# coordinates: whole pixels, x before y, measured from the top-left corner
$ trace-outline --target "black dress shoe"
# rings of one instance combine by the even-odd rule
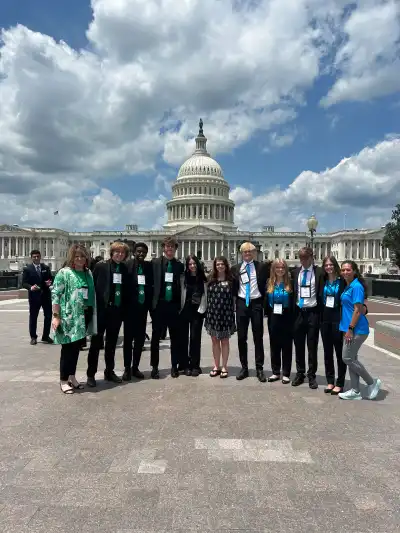
[[[171,370],[171,377],[174,378],[178,378],[179,376],[180,375],[178,370],[177,367],[172,367]]]
[[[249,373],[248,369],[244,368],[242,368],[238,375],[236,377],[237,380],[242,380],[249,377]]]
[[[87,384],[88,386],[93,388],[97,386],[97,385],[96,381],[94,377],[87,377]]]
[[[311,378],[310,380],[309,378],[309,388],[312,389],[316,389],[318,388],[318,384],[315,378]]]
[[[184,374],[187,376],[192,376],[192,370],[188,368],[189,369],[185,369]]]
[[[200,369],[194,368],[191,373],[192,377],[198,377],[200,373],[199,370]]]
[[[341,387],[339,391],[336,391],[332,390],[331,393],[332,396],[338,395],[339,393],[343,392],[343,387]]]
[[[292,386],[296,387],[304,383],[304,376],[302,375],[296,375],[293,381],[292,382]]]
[[[157,367],[153,367],[151,373],[151,378],[154,379],[159,379],[159,371]]]
[[[132,377],[132,373],[130,368],[126,368],[124,372],[122,377],[122,381],[128,382],[131,381]]]
[[[48,344],[52,344],[54,343],[53,339],[49,338],[51,337],[43,338],[42,336],[41,341]]]
[[[132,368],[131,374],[132,372],[132,377],[136,377],[134,378],[139,379],[141,380],[144,379],[144,374],[137,368]]]
[[[258,380],[262,383],[265,383],[267,380],[263,370],[258,368],[256,372]]]
[[[37,339],[35,338],[31,338],[30,345],[37,345]]]
[[[116,375],[114,371],[105,371],[104,373],[104,377],[105,381],[107,381],[115,383],[122,383],[122,379],[118,376]]]
[[[333,390],[333,388],[328,388],[327,386],[324,390],[324,393],[329,394],[331,394]]]

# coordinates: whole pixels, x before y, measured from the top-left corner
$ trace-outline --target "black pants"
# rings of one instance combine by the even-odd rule
[[[146,305],[137,304],[131,307],[130,313],[124,322],[124,339],[123,344],[124,364],[125,370],[131,367],[134,369],[138,369],[144,344],[145,343],[148,308]],[[133,350],[132,347],[132,343],[134,343]]]
[[[343,361],[342,357],[343,347],[343,334],[339,329],[339,322],[323,322],[321,326],[321,334],[324,350],[324,354],[325,372],[327,384],[335,385],[334,350],[336,354],[337,366],[337,372],[336,387],[344,387],[347,366]]]
[[[169,330],[171,350],[171,366],[176,367],[179,365],[181,346],[180,337],[181,333],[180,328],[180,314],[179,304],[175,302],[166,302],[162,300],[152,312],[152,326],[151,349],[151,358],[150,363],[153,368],[158,368],[159,364],[159,343],[166,326]]]
[[[318,366],[318,344],[319,336],[320,316],[318,308],[297,308],[294,324],[294,330],[293,334],[295,347],[297,375],[303,376],[306,374],[305,351],[305,345],[307,341],[308,357],[308,368],[307,375],[309,379],[315,379]]]
[[[255,351],[255,361],[257,369],[262,369],[264,364],[264,347],[263,343],[264,325],[264,312],[262,298],[251,300],[247,308],[245,300],[241,298],[237,298],[236,311],[237,329],[239,356],[242,367],[248,369],[248,347],[247,343],[249,323],[251,322]]]
[[[200,368],[201,347],[201,340],[204,315],[198,313],[198,305],[186,304],[181,313],[181,338],[182,342],[181,357],[179,362],[179,366],[184,369],[188,368],[192,369],[196,369]]]
[[[82,344],[82,339],[70,343],[61,345],[60,368],[60,381],[67,381],[70,375],[75,375],[81,346]]]
[[[106,309],[98,309],[97,322],[97,326],[98,330],[97,334],[92,336],[87,360],[88,362],[87,377],[94,377],[98,368],[99,353],[102,346],[104,334],[106,334],[104,358],[105,358],[105,372],[110,372],[114,370],[115,366],[115,352],[123,317],[122,308],[109,305]]]
[[[280,375],[282,370],[282,375],[285,377],[290,377],[292,364],[293,332],[293,314],[289,311],[285,309],[282,315],[274,314],[271,312],[268,322],[268,326],[270,341],[271,367],[273,375]]]
[[[29,299],[29,329],[30,337],[36,339],[37,337],[37,321],[39,312],[41,307],[43,309],[44,319],[44,324],[42,338],[47,339],[50,334],[51,323],[52,317],[52,308],[51,297],[50,293],[38,293],[40,294],[31,295]]]

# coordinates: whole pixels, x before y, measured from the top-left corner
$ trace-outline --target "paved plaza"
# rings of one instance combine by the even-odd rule
[[[161,345],[161,380],[149,380],[149,351],[144,351],[141,366],[147,380],[114,386],[102,381],[102,366],[98,376],[98,389],[86,389],[71,396],[61,394],[58,383],[59,347],[41,344],[30,347],[28,335],[28,307],[26,301],[0,303],[0,396],[1,406],[0,459],[0,528],[6,533],[100,533],[250,532],[387,533],[400,531],[400,397],[400,360],[369,345],[362,348],[361,355],[371,373],[381,376],[383,388],[376,401],[345,402],[323,393],[324,371],[321,352],[318,381],[321,387],[314,392],[305,384],[297,388],[277,383],[259,384],[253,371],[249,379],[239,382],[235,378],[239,365],[235,336],[231,342],[230,377],[224,380],[207,376],[212,363],[210,339],[203,333],[202,364],[204,374],[197,378],[181,376],[177,379],[170,378],[168,340]],[[81,352],[77,377],[84,379],[87,352]],[[119,346],[116,358],[118,371],[122,372],[122,350]],[[270,370],[268,340],[265,335],[266,371]],[[254,366],[254,353],[250,347],[249,363]]]

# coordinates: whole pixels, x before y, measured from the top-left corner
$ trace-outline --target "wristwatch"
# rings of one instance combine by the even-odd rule
[[[354,326],[349,325],[348,329],[351,331],[354,331],[355,327],[354,329]]]
[[[53,318],[60,318],[60,314],[55,312],[53,312]]]

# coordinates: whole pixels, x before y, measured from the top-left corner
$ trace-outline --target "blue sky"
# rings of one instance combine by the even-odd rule
[[[230,0],[221,0],[214,12],[222,30],[208,20],[210,0],[188,3],[185,13],[181,5],[148,0],[145,10],[140,0],[121,0],[117,8],[112,0],[58,0],[13,0],[0,3],[0,26],[4,29],[3,38],[0,93],[11,104],[0,113],[0,122],[4,135],[0,142],[0,205],[6,222],[54,226],[53,210],[59,210],[58,226],[76,229],[118,228],[133,222],[144,228],[161,227],[165,201],[179,165],[191,151],[199,117],[203,116],[209,151],[220,162],[237,206],[236,221],[241,229],[257,229],[267,223],[283,229],[300,229],[306,217],[315,211],[322,230],[341,229],[345,212],[348,227],[371,227],[385,223],[400,192],[399,143],[400,91],[399,70],[400,9],[398,2],[384,1],[343,3],[314,0],[260,0],[255,12],[247,1],[241,3],[241,14],[230,11]],[[316,20],[306,20],[312,2]],[[168,134],[159,137],[158,130],[165,126]],[[290,14],[280,26],[281,12]],[[281,118],[270,120],[278,109]],[[334,22],[328,32],[326,20]],[[308,37],[317,27],[318,35]],[[249,218],[249,202],[253,208]]]

